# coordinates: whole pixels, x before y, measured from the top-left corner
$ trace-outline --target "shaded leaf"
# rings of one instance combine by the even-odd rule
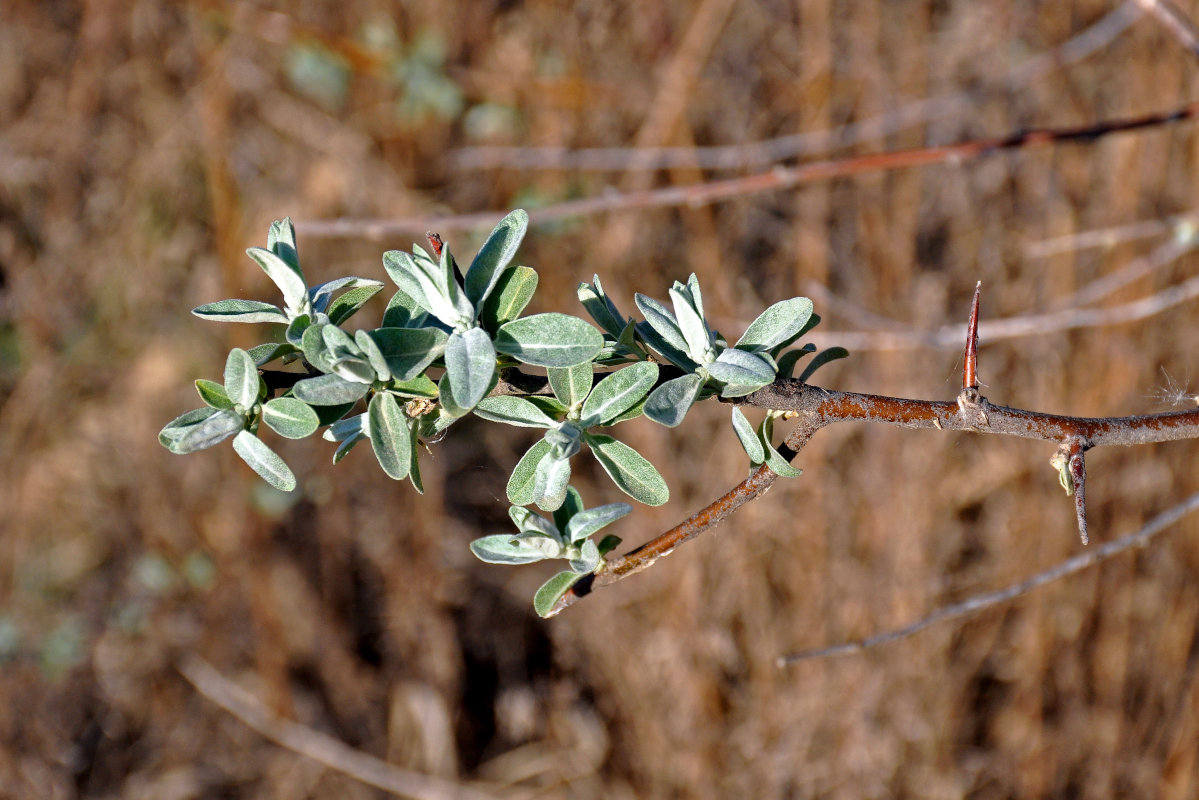
[[[570,543],[576,543],[588,537],[595,532],[627,515],[633,509],[628,503],[613,503],[591,509],[580,511],[573,515],[563,531],[566,538]]]
[[[390,300],[385,310],[382,322],[382,328],[420,328],[428,317],[427,313],[419,303],[402,290],[397,290]]]
[[[300,266],[294,226],[289,216],[283,219],[274,221],[268,230],[267,249],[279,257],[303,279],[303,274]]]
[[[690,373],[663,383],[651,392],[644,405],[644,415],[652,420],[668,427],[674,427],[680,424],[698,397],[704,383],[703,378],[696,373]]]
[[[536,271],[526,266],[516,266],[502,272],[495,287],[485,300],[479,313],[480,324],[493,334],[504,324],[519,317],[531,300],[538,285],[538,276]]]
[[[355,402],[362,398],[370,388],[368,384],[346,380],[335,374],[327,374],[298,381],[291,391],[294,397],[308,404],[318,406],[329,406]]]
[[[794,370],[799,361],[817,350],[816,346],[811,343],[806,343],[803,347],[784,353],[778,360],[778,376],[788,378],[793,377]]]
[[[332,324],[338,325],[348,319],[372,298],[383,288],[383,283],[373,282],[378,284],[352,288],[334,299],[329,305],[326,311]]]
[[[287,342],[269,342],[251,348],[247,351],[254,361],[256,366],[261,367],[278,358],[298,352],[298,348]]]
[[[512,504],[519,506],[531,505],[535,501],[536,477],[537,467],[543,457],[549,453],[550,444],[542,438],[526,451],[513,470],[507,485],[507,497]]]
[[[585,362],[569,367],[552,367],[547,369],[547,375],[550,386],[557,399],[568,407],[581,403],[588,395],[592,388],[593,370],[590,362]]]
[[[296,488],[296,478],[284,461],[264,443],[251,433],[243,430],[234,438],[233,447],[239,456],[265,481],[281,491],[290,492]]]
[[[741,445],[749,457],[752,465],[757,465],[765,462],[766,456],[764,447],[752,425],[738,407],[734,406],[732,410],[732,424]]]
[[[525,398],[514,396],[497,396],[485,398],[478,403],[474,410],[476,415],[490,421],[522,427],[543,428],[551,428],[556,425],[556,421],[547,416],[539,407]]]
[[[372,371],[371,383],[376,378],[381,381],[389,381],[392,377],[388,363],[376,342],[368,332],[363,330],[357,330],[354,335],[354,342],[366,357]]]
[[[220,409],[231,409],[234,405],[222,385],[212,381],[201,379],[195,380],[195,386],[202,401],[211,408]]]
[[[553,527],[564,534],[571,518],[583,510],[584,506],[578,490],[571,485],[567,490],[566,498],[561,506],[553,512]]]
[[[765,360],[766,355],[730,348],[721,352],[715,361],[706,366],[710,376],[726,385],[721,393],[721,397],[735,397],[747,394],[772,382],[775,377],[775,368],[773,363]]]
[[[534,607],[539,616],[545,618],[549,616],[553,608],[558,601],[582,576],[570,571],[564,571],[555,575],[539,588],[534,597]]]
[[[638,293],[634,297],[636,305],[643,315],[650,328],[656,333],[658,338],[676,353],[686,355],[689,351],[689,347],[678,322],[673,313],[658,301],[648,296]],[[651,345],[656,344],[647,337]],[[670,357],[667,352],[661,354]]]
[[[444,354],[446,374],[449,378],[453,403],[460,409],[471,410],[484,397],[491,386],[496,370],[496,354],[490,336],[481,328],[473,328],[462,332],[455,331],[447,341]]]
[[[815,356],[798,378],[801,381],[806,382],[814,373],[818,369],[829,362],[840,359],[845,358],[849,355],[849,351],[843,347],[835,346],[822,351]]]
[[[572,570],[581,575],[585,575],[594,572],[601,562],[601,556],[597,547],[594,541],[588,539],[581,545],[578,557],[570,559],[569,563]]]
[[[448,337],[445,332],[434,328],[419,328],[386,327],[367,332],[369,337],[375,342],[385,361],[390,372],[399,379],[406,381],[417,377],[438,357],[443,354]]]

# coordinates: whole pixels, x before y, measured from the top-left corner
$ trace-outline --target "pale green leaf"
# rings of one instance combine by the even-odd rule
[[[772,382],[776,376],[774,363],[766,361],[767,355],[730,348],[723,350],[715,361],[706,366],[711,377],[726,384],[721,397],[735,397],[747,394]]]
[[[211,408],[220,409],[231,409],[234,404],[221,384],[208,380],[196,379],[195,386],[202,401]]]
[[[564,503],[571,474],[570,458],[555,453],[551,442],[551,448],[537,465],[534,480],[535,503],[543,510],[550,511],[556,510]]]
[[[659,371],[657,364],[649,362],[640,362],[618,370],[608,375],[598,382],[587,397],[581,411],[581,425],[586,428],[595,425],[607,425],[644,398],[656,382]]]
[[[526,364],[548,367],[567,367],[590,361],[603,347],[603,337],[595,328],[580,318],[555,312],[550,312],[513,320],[500,327],[495,338],[495,350],[512,356]]]
[[[513,470],[507,485],[507,497],[512,504],[519,506],[524,506],[532,504],[536,496],[535,491],[536,487],[535,483],[537,467],[542,458],[549,453],[550,443],[541,438],[523,455]]]
[[[602,528],[620,519],[632,511],[632,507],[626,503],[613,503],[586,510],[580,511],[572,516],[563,532],[568,542],[576,543],[588,537]]]
[[[159,442],[173,453],[184,454],[212,447],[245,427],[246,420],[243,416],[230,409],[221,409],[203,408],[190,411],[178,417],[163,428],[159,435]]]
[[[385,327],[368,332],[370,337],[377,345],[392,375],[403,381],[411,380],[419,376],[432,361],[443,354],[448,337],[444,331],[434,328],[421,328]]]
[[[320,424],[318,415],[310,406],[292,397],[283,397],[270,400],[263,405],[262,414],[263,421],[271,428],[282,436],[292,439],[299,439],[309,436],[317,430]]]
[[[807,323],[813,312],[813,305],[810,299],[803,297],[797,297],[773,304],[760,314],[750,325],[736,344],[737,348],[753,352],[769,350],[794,337]]]
[[[664,504],[669,498],[669,490],[663,478],[652,464],[631,447],[608,436],[588,434],[586,440],[600,464],[620,489],[633,498],[647,505],[655,506]]]
[[[284,461],[270,448],[250,432],[243,430],[234,438],[233,447],[239,456],[264,480],[272,486],[282,491],[289,492],[296,488],[296,478]]]
[[[280,308],[268,303],[249,300],[229,299],[203,305],[192,310],[193,314],[205,320],[249,323],[287,323],[288,317]]]
[[[332,406],[355,402],[362,398],[370,388],[368,384],[346,380],[335,374],[327,374],[298,381],[292,391],[293,396],[307,404],[319,406]]]
[[[275,220],[268,230],[267,249],[279,257],[303,279],[303,275],[300,265],[294,226],[290,217],[286,217],[282,220]]]
[[[555,575],[539,588],[534,597],[534,607],[539,616],[544,618],[548,617],[558,601],[582,576],[571,571],[564,571]]]
[[[552,367],[547,369],[547,375],[550,386],[557,399],[565,405],[570,407],[580,403],[587,397],[592,388],[593,370],[590,362],[584,362],[570,367]]]
[[[698,397],[704,383],[703,378],[695,373],[690,373],[663,383],[651,392],[644,406],[644,415],[652,420],[668,427],[674,427],[680,424]]]
[[[447,341],[444,354],[446,373],[449,377],[453,403],[460,409],[472,410],[489,390],[496,372],[496,353],[489,335],[483,328],[474,328],[461,332],[455,331]]]
[[[368,429],[373,451],[383,470],[388,476],[396,480],[401,480],[409,474],[411,462],[412,437],[407,422],[407,417],[393,396],[385,392],[379,392],[372,397],[368,410]]]
[[[283,295],[288,312],[292,315],[306,312],[308,304],[308,293],[304,278],[298,267],[294,267],[269,250],[261,248],[250,248],[246,252],[264,271],[280,290]]]
[[[525,543],[512,534],[496,534],[476,539],[469,545],[473,554],[486,563],[519,565],[538,562],[551,557],[533,545]]]
[[[495,396],[485,398],[478,403],[474,410],[475,415],[487,420],[520,427],[551,428],[556,424],[555,420],[546,415],[539,407],[525,398],[514,396]]]
[[[645,318],[649,326],[670,349],[679,354],[688,354],[689,348],[678,321],[670,310],[660,302],[648,296],[638,293],[634,297],[636,305]],[[662,354],[669,357],[669,353],[663,352]],[[656,346],[654,342],[650,340],[650,344]]]
[[[376,342],[368,332],[363,330],[357,330],[354,336],[355,343],[368,360],[374,375],[378,380],[386,382],[392,378],[388,363]]]
[[[260,380],[256,365],[247,351],[235,347],[228,355],[224,372],[224,388],[229,400],[247,410],[254,406],[258,399]]]
[[[374,282],[378,285],[369,285],[352,288],[346,291],[331,301],[326,310],[332,324],[338,325],[347,320],[379,292],[383,289],[383,284]]]
[[[531,300],[539,283],[536,271],[526,266],[515,266],[503,271],[496,285],[484,302],[478,316],[481,325],[493,334],[504,324],[519,317]]]
[[[496,286],[500,276],[512,260],[524,236],[528,226],[528,214],[522,209],[517,209],[505,216],[494,228],[473,260],[465,276],[465,293],[476,308],[489,296]]]
[[[674,308],[676,321],[687,345],[687,352],[693,360],[700,364],[709,362],[714,354],[713,339],[704,319],[691,302],[690,291],[671,288],[669,292]]]
[[[734,406],[732,410],[732,424],[741,445],[749,457],[752,465],[757,465],[765,462],[766,458],[765,448],[751,424],[738,407]]]
[[[581,575],[586,575],[594,572],[599,565],[601,560],[601,555],[594,541],[588,539],[581,544],[579,557],[570,559],[569,563],[572,571]]]

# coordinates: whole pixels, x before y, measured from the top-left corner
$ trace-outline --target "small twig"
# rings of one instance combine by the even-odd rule
[[[1089,545],[1085,500],[1085,486],[1086,474],[1084,457],[1085,449],[1082,442],[1074,441],[1070,443],[1068,465],[1069,473],[1073,486],[1076,514],[1081,542],[1083,546]]]
[[[302,725],[274,716],[244,689],[226,678],[200,657],[186,656],[178,668],[179,673],[203,696],[251,728],[277,744],[363,783],[397,795],[424,800],[446,800],[451,797],[466,800],[488,800],[489,796],[472,789],[430,776],[402,769],[348,746],[341,741]]]
[[[965,600],[939,609],[908,626],[855,641],[790,654],[779,658],[778,665],[783,667],[806,660],[854,653],[907,638],[938,622],[974,614],[1019,597],[1046,584],[1077,573],[1133,548],[1145,546],[1153,538],[1189,514],[1199,509],[1199,493],[1156,516],[1138,530],[1066,560],[1021,582],[996,591],[976,595]]]
[[[1175,235],[1145,255],[1135,259],[1115,272],[1093,281],[1079,290],[1061,299],[1059,304],[1066,307],[1078,307],[1092,304],[1122,288],[1168,264],[1172,263],[1199,245],[1199,239],[1192,223],[1180,223],[1175,228]]]
[[[1199,214],[1199,210],[1192,210],[1185,213],[1104,228],[1091,230],[1027,243],[1023,248],[1023,258],[1028,259],[1039,259],[1070,252],[1096,248],[1109,248],[1122,243],[1161,236],[1167,233],[1179,231],[1183,226],[1189,225],[1193,227]]]
[[[1072,143],[1088,143],[1110,134],[1155,128],[1199,116],[1199,101],[1173,110],[1074,128],[1045,128],[942,146],[820,160],[791,167],[777,166],[762,172],[736,178],[628,192],[608,191],[598,196],[563,202],[533,210],[528,214],[533,224],[608,212],[685,206],[694,208],[756,194],[786,190],[818,181],[948,162],[956,164],[1009,150]],[[406,233],[431,229],[457,230],[492,226],[504,215],[498,211],[433,218],[349,218],[302,221],[296,224],[305,236],[323,238],[351,237],[369,240],[385,239]]]
[[[977,376],[978,340],[978,328],[981,288],[981,281],[978,281],[973,297],[968,325],[967,338],[963,360],[963,390],[970,390],[977,391],[979,386]]]

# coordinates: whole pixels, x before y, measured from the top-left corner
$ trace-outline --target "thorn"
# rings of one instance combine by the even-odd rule
[[[963,383],[963,390],[978,390],[977,369],[978,325],[981,285],[978,280],[972,302],[967,334],[967,340],[964,354]]]
[[[426,232],[426,237],[430,245],[434,252],[434,255],[440,258],[444,246],[444,242],[442,238],[439,234],[430,231]]]
[[[1071,480],[1073,484],[1075,505],[1081,543],[1085,546],[1089,544],[1089,539],[1085,503],[1085,484],[1086,474],[1082,443],[1076,441],[1071,444],[1068,465]]]

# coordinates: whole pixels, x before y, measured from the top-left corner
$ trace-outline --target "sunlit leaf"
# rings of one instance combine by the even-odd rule
[[[750,458],[751,464],[756,465],[764,463],[766,458],[765,449],[756,432],[751,424],[738,407],[734,406],[732,410],[732,424],[741,445]]]
[[[568,407],[581,403],[588,395],[592,388],[593,372],[590,362],[585,362],[569,367],[552,367],[547,370],[547,377],[551,388],[558,400]]]
[[[474,410],[476,415],[487,420],[521,427],[552,428],[557,422],[548,416],[536,405],[525,398],[514,396],[496,396],[485,398],[478,403]]]
[[[202,305],[192,310],[193,314],[205,320],[249,323],[288,323],[287,315],[278,307],[268,303],[250,300],[230,299]]]
[[[500,276],[514,256],[525,234],[529,223],[528,214],[522,209],[517,209],[505,216],[493,229],[473,260],[465,276],[465,294],[476,307],[487,298],[496,286]]]
[[[470,545],[471,551],[481,560],[488,563],[518,565],[538,562],[551,557],[533,545],[524,543],[515,536],[508,534],[498,534],[475,539]]]
[[[587,434],[585,438],[600,464],[620,489],[633,498],[647,505],[655,506],[663,504],[669,500],[669,490],[663,478],[652,464],[631,447],[606,435]]]
[[[203,379],[196,379],[195,386],[202,401],[211,408],[220,409],[231,409],[234,404],[221,384]]]
[[[338,405],[353,402],[362,398],[370,388],[368,384],[345,380],[336,374],[327,374],[298,381],[292,391],[293,396],[302,401],[311,405],[322,406]]]
[[[813,305],[811,299],[798,297],[773,304],[760,314],[750,325],[736,344],[736,348],[755,352],[771,349],[793,337],[806,325],[813,311]]]
[[[280,290],[283,295],[287,309],[293,314],[303,313],[307,309],[308,295],[304,277],[298,267],[289,264],[279,256],[269,250],[261,248],[250,248],[246,252],[264,271]]]
[[[577,512],[571,518],[563,532],[569,542],[576,543],[588,537],[602,528],[618,520],[631,512],[632,508],[628,503],[613,503]]]
[[[235,347],[227,357],[224,373],[224,388],[229,400],[247,410],[254,406],[258,398],[260,380],[255,362],[246,351]]]
[[[497,332],[495,339],[495,350],[510,355],[527,364],[548,367],[567,367],[590,361],[599,351],[603,345],[603,337],[595,328],[580,318],[560,313],[550,312],[517,319],[502,325]]]
[[[546,440],[540,439],[525,453],[514,468],[507,485],[507,497],[512,504],[519,506],[525,506],[533,503],[536,495],[536,472],[538,464],[545,455],[549,453],[550,445]]]
[[[450,336],[446,344],[444,354],[446,373],[449,377],[453,403],[459,408],[470,410],[482,399],[490,388],[496,369],[496,354],[490,336],[481,328],[474,328],[461,332],[457,331]]]
[[[412,437],[407,422],[407,417],[393,396],[385,392],[379,392],[372,397],[368,409],[368,429],[373,451],[383,470],[390,477],[399,481],[408,475],[411,464]]]
[[[272,486],[282,491],[289,492],[296,488],[296,478],[284,461],[264,443],[251,433],[243,430],[234,438],[233,447],[239,456],[261,477]]]
[[[608,375],[598,382],[587,397],[581,412],[581,424],[585,427],[596,425],[607,425],[645,397],[657,380],[659,370],[656,364],[649,362],[640,362],[618,370]]]
[[[317,430],[320,424],[317,413],[308,405],[292,397],[283,397],[270,400],[263,405],[262,414],[263,421],[271,428],[282,436],[292,439],[299,439],[309,436]]]

